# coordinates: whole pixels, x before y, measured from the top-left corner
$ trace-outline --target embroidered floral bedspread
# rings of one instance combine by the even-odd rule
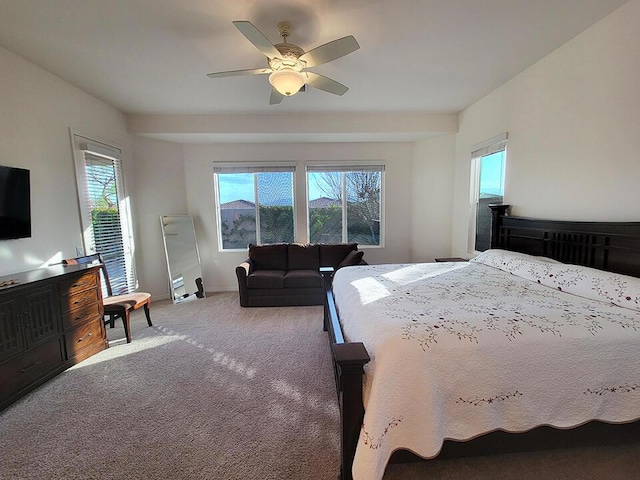
[[[611,422],[626,422],[640,418],[640,279],[494,250],[465,263],[405,264],[347,267],[337,271],[333,286],[346,340],[364,342],[372,361],[365,367],[364,398],[366,411],[353,466],[354,480],[381,479],[389,457],[397,449],[404,448],[428,459],[438,454],[444,439],[466,440],[497,429],[520,432],[545,424],[567,429],[594,419]]]

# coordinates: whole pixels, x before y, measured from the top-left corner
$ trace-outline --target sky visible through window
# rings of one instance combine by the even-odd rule
[[[218,179],[220,202],[225,203],[237,200],[244,200],[255,203],[253,180],[254,176],[251,172],[244,174],[219,174]]]
[[[505,150],[482,157],[480,176],[480,194],[495,195],[504,195],[504,166]]]
[[[218,174],[218,181],[220,201],[222,204],[237,200],[244,200],[255,203],[254,186],[254,174],[250,173],[239,174],[235,173],[233,174]],[[290,195],[286,198],[282,198],[282,192],[287,190],[280,188],[266,188],[260,191],[260,203],[263,205],[273,205],[292,204]],[[274,185],[281,184],[285,181],[290,182],[291,173],[274,172],[272,173],[260,173],[262,183]],[[312,200],[324,196],[321,192],[314,184],[314,182],[309,182],[309,198]]]

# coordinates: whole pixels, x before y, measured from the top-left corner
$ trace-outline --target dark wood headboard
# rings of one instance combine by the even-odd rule
[[[512,216],[508,215],[509,205],[490,205],[492,212],[492,225],[491,248],[497,248],[553,258],[564,263],[582,265],[613,272],[640,277],[640,222],[585,222],[546,220]]]

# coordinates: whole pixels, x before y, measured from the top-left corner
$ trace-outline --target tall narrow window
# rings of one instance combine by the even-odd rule
[[[355,242],[361,245],[382,245],[382,203],[384,166],[328,167],[311,166],[307,167],[308,217],[309,241],[313,243],[328,243]]]
[[[217,195],[219,235],[219,244],[222,250],[245,249],[251,244],[286,243],[294,241],[294,207],[293,194],[294,166],[257,167],[253,166],[218,166],[213,169]]]
[[[130,212],[128,198],[125,196],[120,157],[121,153],[119,149],[75,135],[74,140],[76,147],[76,171],[85,254],[101,253],[107,269],[114,294],[130,293],[137,287],[133,257],[133,240],[131,232]]]
[[[503,204],[506,155],[506,147],[507,135],[504,134],[489,141],[479,148],[476,147],[472,153],[472,178],[474,183],[472,190],[471,238],[473,251],[484,251],[490,248],[491,240],[491,211],[488,204]]]

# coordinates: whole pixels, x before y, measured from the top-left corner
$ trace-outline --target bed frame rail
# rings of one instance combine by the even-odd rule
[[[363,396],[362,383],[363,385],[364,365],[371,360],[362,342],[345,342],[339,320],[337,309],[331,288],[331,277],[325,277],[325,295],[324,330],[327,331],[333,359],[333,366],[340,413],[340,436],[341,452],[340,480],[352,480],[351,468],[364,416]]]

